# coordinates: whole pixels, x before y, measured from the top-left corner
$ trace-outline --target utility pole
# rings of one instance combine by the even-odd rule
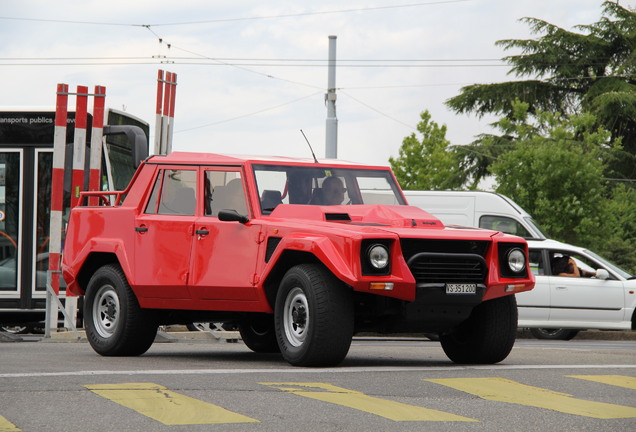
[[[329,39],[328,80],[328,87],[325,99],[327,106],[326,133],[326,158],[337,158],[337,132],[336,101],[336,42],[337,36],[331,35]]]

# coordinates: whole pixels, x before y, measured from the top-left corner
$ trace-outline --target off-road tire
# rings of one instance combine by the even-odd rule
[[[515,295],[510,295],[486,301],[475,307],[468,319],[463,322],[451,331],[440,334],[440,342],[445,353],[453,362],[463,364],[491,364],[500,362],[506,358],[512,349],[516,338],[518,316]]]
[[[141,308],[120,266],[116,264],[109,264],[100,268],[94,273],[89,282],[86,290],[84,315],[86,334],[89,343],[98,354],[105,356],[134,356],[143,354],[150,348],[156,336],[158,325],[155,312]]]
[[[256,314],[249,315],[240,320],[238,324],[238,329],[242,339],[246,346],[251,350],[257,353],[276,353],[280,352],[276,336],[274,321],[274,316],[270,314]]]
[[[297,366],[334,366],[340,363],[346,356],[350,347],[353,334],[354,320],[353,298],[351,289],[336,278],[324,266],[317,264],[302,264],[291,268],[282,279],[275,304],[275,328],[279,347],[284,358],[291,364]]]

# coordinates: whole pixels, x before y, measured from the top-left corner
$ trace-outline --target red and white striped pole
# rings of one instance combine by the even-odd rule
[[[161,155],[162,125],[162,107],[164,88],[164,70],[158,70],[157,87],[156,113],[155,128],[155,137],[154,154]]]
[[[170,110],[168,113],[168,121],[169,123],[168,128],[167,145],[167,149],[166,154],[170,154],[172,151],[172,143],[174,123],[174,116],[176,97],[177,74],[172,72],[171,77],[168,83],[170,96]]]
[[[84,86],[77,86],[75,121],[73,154],[72,175],[71,201],[70,205],[73,209],[79,202],[80,194],[85,188],[84,178],[87,128],[87,115],[88,87]]]
[[[61,245],[62,224],[64,193],[64,174],[65,154],[68,108],[68,84],[58,84],[55,123],[52,175],[50,218],[49,264],[49,270],[51,278],[51,286],[55,294],[59,294]]]
[[[106,88],[103,86],[95,86],[95,92],[93,102],[93,119],[91,133],[90,160],[89,165],[89,190],[94,191],[99,191],[101,185],[100,176],[102,156],[102,151],[103,129],[105,118],[105,104]],[[89,205],[98,205],[98,197],[91,197],[89,200]]]
[[[168,154],[168,132],[169,120],[168,115],[170,111],[170,99],[171,91],[170,84],[172,77],[172,72],[166,72],[165,79],[164,91],[163,106],[162,125],[161,134],[161,154]]]
[[[47,295],[45,335],[50,337],[50,328],[57,328],[57,302],[52,298],[54,297],[56,301],[60,286],[60,268],[62,225],[64,194],[64,172],[66,137],[68,110],[68,84],[58,84],[57,88],[53,159],[50,214],[49,267],[47,275]]]

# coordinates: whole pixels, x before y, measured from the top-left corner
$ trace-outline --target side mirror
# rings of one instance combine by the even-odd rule
[[[596,272],[595,278],[603,280],[605,280],[609,279],[610,276],[607,270],[603,269],[597,269]]]
[[[235,210],[227,209],[223,209],[218,212],[218,218],[220,221],[233,222],[238,222],[242,224],[249,222],[249,219],[245,216],[240,214]]]
[[[132,144],[132,162],[135,169],[138,168],[142,161],[148,157],[148,149],[147,138],[144,132],[140,127],[131,125],[106,125],[103,129],[103,133],[105,136],[123,134]]]

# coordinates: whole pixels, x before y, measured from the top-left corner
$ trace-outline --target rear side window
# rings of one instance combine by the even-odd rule
[[[155,182],[151,196],[145,211],[146,214],[182,215],[194,215],[196,207],[196,183],[197,171],[192,170],[166,169],[160,171]]]
[[[501,216],[488,215],[486,216],[482,216],[479,221],[479,227],[482,228],[519,236],[526,238],[530,238],[532,237],[528,231],[517,221],[509,217]]]

